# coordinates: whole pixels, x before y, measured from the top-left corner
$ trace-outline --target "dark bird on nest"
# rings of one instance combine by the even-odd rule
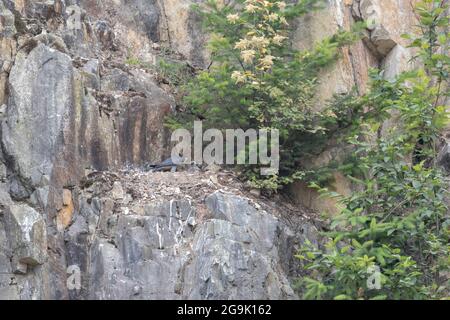
[[[164,172],[168,171],[172,172],[176,172],[178,167],[179,167],[185,164],[183,160],[185,159],[180,156],[174,156],[176,157],[171,157],[157,164],[150,164],[146,166],[146,169],[153,172],[159,172],[163,171]]]

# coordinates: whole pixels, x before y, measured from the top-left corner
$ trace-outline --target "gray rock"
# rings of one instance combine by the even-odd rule
[[[201,225],[195,234],[193,245],[194,252],[192,262],[186,268],[184,279],[188,282],[184,286],[184,295],[190,299],[291,299],[297,297],[290,286],[286,273],[280,271],[282,267],[278,250],[281,239],[280,235],[281,227],[278,219],[264,211],[257,210],[250,204],[248,199],[220,192],[216,192],[206,198],[206,204],[215,218]]]
[[[112,198],[116,200],[120,200],[124,199],[124,191],[120,182],[116,181],[115,183],[114,181],[113,187],[111,193],[112,191]]]
[[[30,197],[30,192],[26,186],[24,184],[18,177],[13,177],[11,181],[10,182],[10,194],[12,199],[19,201],[24,200]]]
[[[0,180],[1,182],[5,182],[7,178],[7,169],[6,165],[2,162],[0,162]]]
[[[13,257],[12,262],[11,260],[12,272],[15,274],[26,274],[28,270],[28,266],[27,264],[20,261],[17,257]]]
[[[8,276],[0,275],[0,300],[16,300],[20,299],[19,290],[18,286],[16,285],[12,285],[11,282],[11,278]]]
[[[377,51],[381,57],[386,57],[397,44],[392,38],[392,37],[386,29],[382,26],[377,26],[371,33],[371,41],[374,45],[375,46]]]
[[[389,53],[386,57],[383,62],[383,66],[384,74],[383,73],[384,78],[388,80],[392,80],[396,78],[400,74],[405,71],[406,71],[411,67],[414,62],[411,55],[411,52],[407,49],[400,45],[396,45]]]
[[[15,23],[15,18],[13,13],[4,6],[2,2],[0,2],[0,35],[2,36],[9,37],[13,36],[16,32]]]
[[[6,207],[7,206],[13,203],[10,195],[8,185],[5,183],[0,183],[0,206]]]
[[[450,173],[450,143],[447,142],[443,144],[443,146],[440,151],[437,158],[437,163],[448,173]]]
[[[46,227],[45,222],[39,213],[32,208],[24,204],[12,205],[8,207],[5,213],[5,227],[9,245],[12,251],[13,257],[18,264],[21,263],[32,267],[44,263],[47,257],[47,248]],[[23,266],[17,266],[17,270],[23,270]]]
[[[288,281],[287,267],[283,265],[285,257],[278,252],[278,248],[286,249],[289,243],[285,240],[292,236],[292,232],[283,237],[283,232],[288,230],[278,219],[265,211],[256,209],[247,199],[238,196],[217,192],[207,197],[206,204],[211,212],[213,219],[198,224],[194,223],[196,216],[194,208],[189,200],[157,201],[145,205],[144,215],[120,215],[116,227],[105,232],[115,240],[111,243],[96,236],[95,245],[90,249],[91,263],[91,272],[89,288],[89,297],[97,299],[266,299],[291,299],[296,297]],[[103,209],[100,215],[108,214]]]
[[[33,205],[42,209],[45,209],[47,205],[49,192],[49,188],[50,187],[46,186],[44,187],[38,188],[31,194],[30,199],[30,200]]]
[[[106,21],[98,21],[95,25],[94,29],[97,36],[97,37],[102,45],[103,49],[113,49],[114,47],[114,33],[112,29],[111,29]]]
[[[124,268],[122,258],[119,251],[111,244],[104,240],[97,239],[92,248],[93,255],[91,255],[89,281],[89,299],[96,299],[108,300],[117,299],[126,299],[127,296],[124,293],[132,294],[133,283],[130,282],[124,275]]]
[[[44,175],[50,176],[52,170],[54,158],[58,150],[58,143],[62,133],[64,120],[67,116],[72,104],[72,78],[73,74],[71,60],[67,55],[39,43],[27,56],[22,51],[17,57],[9,78],[10,88],[10,96],[6,119],[2,122],[2,138],[6,153],[10,156],[14,163],[15,168],[22,178],[31,180],[32,185],[40,185]]]
[[[119,69],[116,68],[111,70],[109,74],[103,76],[101,80],[101,89],[105,91],[128,91],[130,87],[130,80],[128,74],[123,71]]]
[[[205,233],[199,233],[194,242],[195,254],[191,264],[187,265],[184,277],[185,281],[183,293],[189,299],[278,299],[295,298],[295,295],[288,282],[286,276],[278,270],[276,256],[269,255],[255,251],[252,243],[236,241],[240,236],[236,235],[242,230],[236,226],[232,227],[218,227],[222,230],[231,230],[231,234],[220,233],[212,237]],[[230,224],[221,220],[210,223]]]
[[[0,275],[3,274],[10,273],[11,271],[10,258],[12,254],[9,246],[7,242],[6,230],[5,229],[3,216],[0,215]]]
[[[219,192],[217,192],[206,198],[206,204],[213,214],[214,218],[226,220],[231,223],[245,228],[257,237],[252,239],[255,245],[257,245],[261,251],[271,251],[276,243],[276,239],[280,225],[278,219],[264,211],[257,210],[254,206],[251,205],[247,199],[234,195],[229,195]]]

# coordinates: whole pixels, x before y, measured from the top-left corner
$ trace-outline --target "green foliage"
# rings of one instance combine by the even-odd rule
[[[192,68],[184,62],[173,61],[162,58],[158,60],[156,68],[160,80],[172,86],[181,86],[188,82],[192,76],[193,72]]]
[[[259,176],[258,166],[245,166],[242,171],[244,176],[256,187],[275,190],[286,184],[306,176],[300,161],[301,156],[319,145],[320,136],[325,136],[325,128],[319,124],[336,115],[320,113],[314,106],[314,99],[318,82],[317,75],[319,71],[333,63],[338,57],[340,48],[353,42],[358,36],[361,25],[357,26],[354,32],[341,32],[316,44],[311,50],[298,51],[293,49],[289,42],[292,19],[317,9],[324,3],[320,0],[303,0],[288,4],[282,1],[237,0],[227,5],[220,5],[218,1],[208,0],[206,6],[194,6],[203,19],[205,28],[212,35],[208,46],[211,53],[212,63],[208,69],[199,73],[195,79],[186,85],[184,103],[187,110],[171,118],[168,123],[171,128],[190,127],[195,119],[203,120],[203,128],[231,129],[235,128],[248,129],[274,128],[280,131],[280,170],[278,175],[266,177]]]
[[[128,57],[125,62],[125,64],[132,66],[140,66],[142,62],[137,58],[135,57]]]
[[[136,57],[130,56],[125,60],[125,64],[130,66],[137,67],[152,71],[156,73],[158,81],[164,83],[168,84],[174,88],[178,86],[183,86],[191,79],[194,72],[193,68],[185,62],[183,62],[165,57],[171,54],[163,50],[162,50],[160,56],[158,56],[155,63],[151,63],[143,61]]]
[[[422,66],[413,71],[404,73],[394,80],[384,80],[382,72],[373,72],[370,91],[362,97],[350,96],[337,101],[332,107],[335,112],[351,110],[352,117],[343,117],[345,132],[359,159],[354,165],[358,174],[349,178],[358,186],[357,191],[347,197],[341,197],[315,185],[323,193],[339,198],[345,209],[332,219],[330,230],[327,234],[329,241],[323,249],[306,244],[299,254],[310,274],[303,282],[304,297],[310,299],[434,299],[446,297],[449,293],[448,275],[450,263],[449,252],[450,218],[446,204],[448,180],[435,163],[439,134],[448,122],[447,106],[442,105],[448,95],[449,66],[450,62],[448,55],[449,42],[447,6],[443,0],[423,0],[417,7],[421,36],[408,36],[417,52],[416,60]],[[375,288],[368,281],[377,267],[381,287]],[[388,130],[383,127],[386,120],[394,120],[396,124]]]

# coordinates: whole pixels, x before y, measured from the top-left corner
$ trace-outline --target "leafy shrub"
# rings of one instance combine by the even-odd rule
[[[157,63],[156,68],[157,73],[159,78],[161,82],[164,82],[174,87],[183,85],[191,79],[194,72],[193,68],[188,65],[187,63],[183,62],[179,62],[174,60],[170,60],[162,58],[160,58]]]
[[[328,66],[338,58],[339,48],[351,43],[357,38],[358,32],[340,32],[318,43],[310,50],[299,51],[292,48],[289,40],[292,20],[313,10],[321,8],[322,0],[303,0],[293,3],[271,0],[236,0],[225,6],[214,0],[208,0],[205,6],[195,6],[196,11],[202,16],[206,29],[211,35],[209,46],[212,62],[209,68],[201,72],[185,88],[186,95],[184,99],[185,112],[177,114],[166,122],[170,128],[190,127],[194,120],[202,119],[204,128],[231,129],[278,129],[280,133],[280,156],[281,160],[279,174],[272,176],[260,176],[258,166],[245,165],[241,173],[256,187],[273,190],[305,176],[300,159],[305,150],[316,145],[319,139],[311,141],[311,137],[317,137],[325,133],[325,128],[320,125],[324,120],[336,115],[321,113],[314,105],[314,98],[318,84],[317,75],[320,70]]]
[[[302,280],[304,297],[310,299],[428,299],[442,298],[449,295],[449,251],[450,219],[446,203],[448,182],[435,160],[441,131],[448,122],[447,106],[441,105],[449,98],[448,84],[450,59],[448,55],[449,43],[447,4],[441,0],[422,0],[416,8],[422,32],[420,36],[406,36],[417,53],[416,60],[422,66],[413,71],[403,73],[393,81],[385,80],[382,72],[372,72],[370,92],[361,97],[350,96],[337,102],[333,107],[342,110],[352,110],[353,116],[347,124],[348,141],[355,149],[358,160],[354,165],[360,175],[350,177],[358,186],[357,191],[345,198],[314,185],[325,195],[338,197],[346,209],[332,219],[330,230],[326,235],[330,239],[323,249],[306,244],[297,257],[305,261],[305,268],[310,274]],[[387,119],[395,119],[396,126],[382,130],[383,125]],[[380,282],[374,286],[373,280]]]

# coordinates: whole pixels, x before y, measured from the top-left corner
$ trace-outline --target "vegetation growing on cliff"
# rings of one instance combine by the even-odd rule
[[[341,32],[320,42],[311,50],[295,51],[289,43],[292,19],[319,8],[321,0],[304,0],[288,4],[282,1],[239,0],[224,6],[213,0],[209,0],[206,7],[196,6],[212,36],[209,44],[212,60],[211,65],[185,86],[185,111],[170,119],[168,123],[172,128],[189,126],[195,120],[202,120],[204,128],[278,129],[280,133],[280,170],[278,175],[261,177],[257,166],[245,166],[241,173],[256,187],[275,190],[298,179],[305,179],[306,172],[302,166],[301,155],[312,146],[322,144],[329,136],[331,127],[334,134],[343,136],[354,149],[353,161],[343,166],[358,190],[346,198],[315,185],[324,195],[338,198],[344,208],[340,214],[334,216],[327,237],[331,240],[321,249],[308,244],[298,253],[310,275],[302,281],[304,298],[312,299],[410,299],[441,298],[448,295],[449,243],[450,221],[446,204],[448,180],[435,162],[442,129],[448,124],[447,107],[449,70],[448,6],[444,0],[423,0],[416,6],[421,36],[406,36],[417,54],[415,70],[403,73],[393,80],[386,80],[382,71],[372,71],[369,91],[361,97],[353,94],[337,98],[326,111],[313,108],[318,72],[338,59],[339,48],[351,44],[358,36],[358,27],[352,32]],[[320,172],[314,172],[312,178],[320,181]],[[395,121],[396,126],[385,126],[387,120]]]
[[[325,195],[338,197],[345,208],[341,213],[332,218],[331,231],[326,235],[331,238],[322,250],[308,244],[301,252],[298,257],[306,262],[305,268],[310,271],[310,276],[303,281],[304,297],[310,299],[427,299],[449,297],[449,284],[450,248],[449,244],[450,218],[448,214],[448,180],[436,163],[436,149],[440,141],[440,133],[448,121],[448,106],[443,104],[449,97],[448,86],[450,59],[449,55],[448,6],[444,0],[422,0],[416,8],[421,32],[420,37],[406,36],[417,53],[416,61],[420,67],[413,71],[403,73],[394,80],[384,80],[382,72],[373,72],[369,92],[363,96],[343,99],[338,104],[342,110],[351,109],[354,115],[348,141],[355,149],[358,160],[353,166],[358,175],[350,178],[359,186],[358,191],[345,198],[321,188]],[[384,122],[390,119],[398,125],[382,129]]]
[[[209,44],[212,61],[210,67],[186,85],[184,103],[187,109],[170,120],[169,124],[172,128],[191,126],[194,120],[203,120],[203,128],[230,129],[278,129],[280,133],[280,167],[279,174],[270,176],[260,176],[258,167],[248,165],[242,168],[243,176],[256,187],[273,190],[303,177],[305,173],[300,162],[300,156],[320,139],[312,141],[310,137],[324,135],[325,129],[321,124],[334,117],[334,113],[323,113],[314,108],[314,99],[318,72],[332,63],[338,58],[339,48],[353,42],[357,37],[357,32],[340,32],[316,44],[312,50],[295,51],[290,44],[289,37],[293,19],[321,7],[323,0],[303,0],[292,3],[281,1],[238,0],[226,5],[220,5],[219,1],[209,0],[205,6],[195,6],[197,12],[202,16],[207,30],[212,35]]]

